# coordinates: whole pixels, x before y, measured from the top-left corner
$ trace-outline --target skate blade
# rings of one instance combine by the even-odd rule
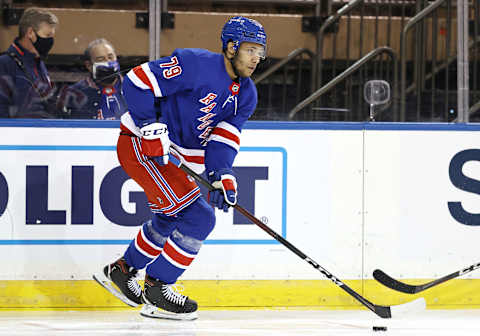
[[[191,313],[174,313],[166,311],[152,305],[148,304],[144,304],[140,312],[140,315],[151,318],[172,319],[175,320],[194,320],[198,318],[198,315],[196,311]]]
[[[138,307],[139,305],[128,298],[122,293],[113,286],[111,281],[102,274],[93,274],[93,279],[104,288],[116,297],[126,304],[132,307]]]

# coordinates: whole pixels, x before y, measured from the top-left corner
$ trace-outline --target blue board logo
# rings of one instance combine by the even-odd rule
[[[144,193],[140,191],[128,191],[128,201],[135,204],[136,213],[129,213],[123,208],[121,200],[121,191],[125,182],[130,179],[120,166],[112,169],[105,175],[101,182],[98,197],[101,209],[105,217],[114,224],[125,226],[138,226],[151,216],[147,203],[147,199]],[[67,210],[52,210],[48,208],[48,183],[48,166],[26,166],[26,225],[67,225]],[[70,198],[71,207],[70,220],[72,225],[94,225],[94,166],[72,166],[72,186]],[[234,171],[240,186],[238,198],[239,203],[251,213],[255,213],[255,182],[259,180],[268,180],[268,167],[235,167]],[[5,209],[8,202],[8,187],[6,179],[0,173],[0,210]],[[242,215],[234,211],[233,224],[252,224]],[[203,188],[202,192],[205,196],[207,191]]]
[[[479,195],[480,195],[480,181],[466,176],[462,171],[464,164],[470,161],[480,161],[480,149],[467,149],[455,154],[450,163],[449,168],[449,176],[451,181],[454,186],[461,190]],[[452,201],[448,203],[448,208],[452,217],[461,224],[473,226],[480,226],[480,213],[471,213],[465,210],[460,201]]]

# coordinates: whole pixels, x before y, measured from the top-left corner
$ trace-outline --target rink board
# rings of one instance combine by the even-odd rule
[[[197,301],[201,309],[219,309],[263,308],[326,309],[345,310],[354,309],[367,309],[329,280],[183,280],[178,282],[185,287],[184,293]],[[132,309],[111,295],[93,281],[87,280],[57,280],[25,281],[0,281],[0,309],[41,308],[71,308],[92,309],[101,308]],[[414,295],[401,294],[385,288],[374,280],[347,280],[347,285],[376,304],[385,305],[393,305],[405,303],[424,296],[428,309],[457,309],[480,308],[480,284],[478,280],[455,279],[423,293]],[[417,280],[407,279],[408,283],[423,283],[428,279]]]
[[[372,279],[372,270],[380,268],[397,278],[420,282],[439,277],[477,262],[476,244],[479,239],[480,156],[475,146],[480,142],[479,125],[326,123],[271,123],[249,122],[242,133],[242,147],[235,162],[241,180],[239,202],[310,257],[375,303],[392,304],[404,302],[412,297],[383,288]],[[145,213],[139,186],[121,174],[115,152],[118,122],[0,121],[2,131],[0,177],[0,253],[6,256],[0,276],[0,307],[87,307],[122,306],[91,282],[91,274],[122,254],[132,237],[137,233]],[[216,227],[189,270],[182,277],[190,295],[206,306],[305,306],[346,308],[359,307],[356,302],[309,265],[244,218],[231,212],[218,214]],[[480,307],[480,276],[477,271],[424,293],[430,307]]]

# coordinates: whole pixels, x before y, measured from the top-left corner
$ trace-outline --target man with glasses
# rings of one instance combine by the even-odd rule
[[[54,92],[54,86],[49,77],[44,60],[53,46],[58,18],[50,12],[39,8],[27,8],[19,20],[19,34],[4,55],[0,56],[0,118],[53,118],[57,116]]]
[[[142,187],[147,196],[153,219],[145,222],[120,259],[104,267],[103,272],[94,276],[95,280],[129,305],[134,306],[144,303],[140,314],[149,317],[179,319],[196,319],[197,302],[177,292],[172,286],[195,259],[203,243],[216,224],[214,209],[201,194],[196,182],[168,159],[171,154],[198,173],[206,170],[209,180],[216,189],[208,194],[210,204],[226,212],[237,202],[237,185],[232,166],[240,147],[240,133],[244,124],[254,111],[257,103],[257,91],[251,77],[261,59],[265,57],[266,35],[262,25],[255,20],[238,16],[230,19],[224,26],[221,35],[223,54],[214,53],[203,49],[178,49],[170,56],[138,66],[127,74],[123,87],[129,111],[121,117],[121,130],[117,145],[117,153],[121,165],[128,175]],[[135,279],[138,270],[146,267],[145,285],[143,291]]]

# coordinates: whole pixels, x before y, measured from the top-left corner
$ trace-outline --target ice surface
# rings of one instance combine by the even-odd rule
[[[87,335],[91,336],[104,335],[134,335],[205,336],[226,335],[230,336],[251,335],[291,336],[304,335],[325,335],[346,336],[363,335],[390,336],[394,335],[427,336],[449,335],[453,336],[480,335],[480,310],[428,310],[418,313],[390,319],[382,319],[365,310],[338,311],[276,310],[203,310],[199,311],[199,319],[194,321],[177,321],[145,318],[140,316],[137,309],[117,311],[0,311],[0,335]],[[387,331],[373,331],[372,326],[387,326]]]

